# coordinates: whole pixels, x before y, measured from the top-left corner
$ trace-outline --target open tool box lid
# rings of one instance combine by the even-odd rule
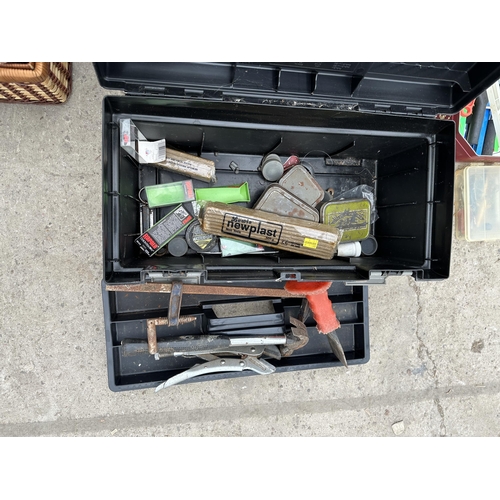
[[[187,99],[202,99],[290,106],[316,106],[365,111],[375,111],[425,116],[435,116],[439,114],[455,114],[500,78],[500,63],[474,63],[468,62],[442,63],[362,62],[350,63],[195,63],[101,62],[94,65],[101,86],[113,90],[122,90],[128,95],[157,96]]]
[[[455,124],[448,120],[436,120],[434,115],[455,113],[500,77],[499,63],[122,63],[93,63],[102,87],[126,92],[126,96],[107,96],[103,107],[104,231],[105,281],[113,282],[171,281],[171,275],[180,273],[196,282],[269,281],[292,279],[351,282],[360,284],[383,283],[386,276],[407,274],[423,280],[439,280],[449,277],[453,215]],[[378,252],[368,257],[326,261],[296,255],[186,258],[171,260],[141,256],[132,236],[138,232],[137,193],[142,186],[186,179],[155,171],[154,167],[139,168],[120,150],[118,124],[120,118],[131,118],[149,140],[165,139],[173,148],[215,161],[219,185],[234,185],[248,180],[252,194],[251,208],[266,186],[257,171],[258,161],[271,150],[285,160],[291,153],[305,158],[320,184],[339,193],[363,183],[375,189],[378,219],[372,226],[372,233],[378,240]],[[235,175],[228,166],[233,159],[239,164],[240,175]]]

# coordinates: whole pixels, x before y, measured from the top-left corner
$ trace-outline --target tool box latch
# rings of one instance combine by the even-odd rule
[[[301,279],[301,273],[293,269],[287,269],[283,270],[280,270],[279,277],[280,278],[276,281],[300,281]]]
[[[179,282],[187,284],[200,284],[202,272],[174,271],[150,271],[146,270],[141,273],[141,282],[162,283],[166,283]]]

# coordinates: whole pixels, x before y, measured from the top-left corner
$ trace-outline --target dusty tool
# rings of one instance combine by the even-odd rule
[[[227,372],[241,372],[245,370],[250,370],[262,375],[270,374],[275,372],[276,368],[267,361],[250,356],[243,358],[228,358],[218,357],[214,355],[209,354],[200,356],[208,362],[193,366],[193,367],[172,377],[158,386],[155,390],[155,393],[165,388],[195,377],[212,373]]]
[[[288,357],[295,351],[303,347],[308,343],[309,339],[307,328],[305,324],[310,312],[310,308],[308,300],[305,297],[302,301],[298,316],[298,318],[290,317],[290,322],[293,326],[291,328],[291,333],[287,338],[287,342],[284,346],[280,346],[280,351],[283,357]]]
[[[155,356],[156,359],[159,359],[158,354],[157,337],[156,326],[171,326],[168,318],[156,318],[147,320],[147,338],[148,350],[150,354]],[[178,316],[176,325],[191,323],[196,321],[196,316]]]
[[[246,296],[290,298],[305,297],[305,294],[297,293],[292,293],[281,288],[267,288],[224,286],[183,284],[183,293],[197,295],[214,295],[237,296]],[[170,283],[151,283],[130,284],[110,284],[106,285],[106,291],[144,293],[171,293],[173,285]]]
[[[333,352],[336,356],[343,364],[346,368],[348,367],[347,362],[343,348],[338,336],[335,332],[328,332],[327,337],[331,348]]]
[[[210,350],[198,350],[183,352],[174,352],[174,356],[179,357],[199,357],[208,354],[230,356],[249,356],[258,357],[263,356],[279,360],[282,357],[278,346],[272,345],[260,345],[258,346],[247,346],[225,347],[215,349],[211,348]]]
[[[291,317],[292,333],[284,335],[276,335],[241,337],[235,336],[214,335],[192,336],[186,337],[191,345],[199,340],[198,347],[190,350],[179,342],[180,338],[159,342],[159,348],[165,356],[170,355],[188,357],[199,357],[206,360],[206,363],[198,364],[187,370],[169,379],[156,388],[156,392],[162,389],[179,383],[194,377],[210,373],[251,370],[259,374],[271,374],[277,369],[265,360],[256,358],[263,356],[280,360],[282,356],[288,356],[305,345],[309,340],[305,323],[299,319],[307,319],[309,311],[309,302],[304,298],[301,307],[298,319]],[[122,341],[123,349],[128,351],[132,349],[136,352],[139,347],[138,342]],[[141,352],[145,352],[143,346]],[[236,358],[230,356],[241,356]]]
[[[291,334],[287,334],[287,341],[285,345],[280,346],[280,351],[282,356],[286,357],[290,356],[293,352],[303,347],[308,343],[309,339],[306,325],[301,321],[293,317],[290,317],[290,322],[293,326],[291,328]]]
[[[169,326],[178,326],[180,317],[183,289],[183,284],[180,282],[173,282],[170,297],[169,307],[168,314]]]
[[[343,364],[347,369],[347,363],[344,351],[335,331],[340,325],[327,292],[331,285],[331,282],[304,282],[290,281],[285,284],[285,289],[291,293],[296,293],[305,295],[316,322],[318,332],[327,335],[333,352],[336,356]]]
[[[137,354],[143,354],[147,352],[154,355],[156,359],[164,356],[183,355],[183,353],[198,351],[206,353],[210,353],[216,350],[231,348],[253,346],[271,346],[284,345],[287,340],[286,334],[280,335],[264,335],[242,336],[214,335],[192,335],[173,337],[158,341],[156,345],[156,352],[152,353],[149,347],[149,341],[133,339],[125,339],[121,342],[123,354],[123,356],[129,356]]]

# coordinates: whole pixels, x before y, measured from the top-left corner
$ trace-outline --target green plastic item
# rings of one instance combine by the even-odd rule
[[[459,132],[462,137],[465,137],[466,121],[466,117],[465,117],[461,115],[459,117]]]
[[[195,199],[193,184],[191,180],[147,186],[145,188],[148,206],[151,208],[156,208],[179,204],[184,202],[191,201]]]
[[[221,202],[226,203],[249,202],[250,198],[248,183],[246,182],[238,186],[234,186],[216,187],[195,189],[195,196],[197,201]]]

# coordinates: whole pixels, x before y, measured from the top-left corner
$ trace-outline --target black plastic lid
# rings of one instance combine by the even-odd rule
[[[500,63],[489,62],[469,63],[396,63],[382,62],[360,63],[161,63],[136,62],[102,62],[93,64],[101,86],[108,89],[125,91],[127,94],[231,101],[291,106],[327,107],[431,116],[439,114],[455,114],[500,78]]]

